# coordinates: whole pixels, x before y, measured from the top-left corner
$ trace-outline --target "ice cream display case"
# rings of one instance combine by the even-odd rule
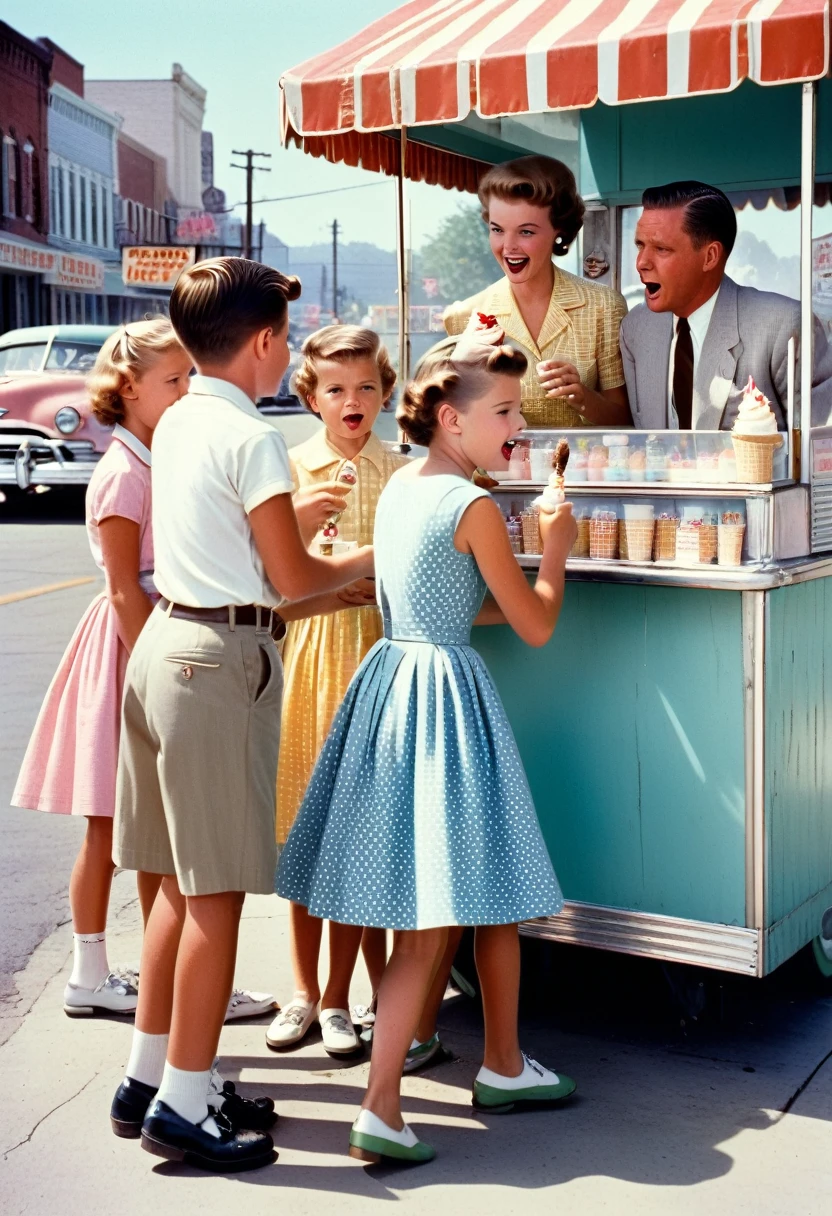
[[[818,935],[823,913],[832,903],[832,663],[832,529],[826,494],[832,493],[832,428],[811,432],[812,475],[807,483],[791,480],[792,451],[784,433],[753,481],[730,432],[528,431],[519,436],[508,469],[489,475],[519,561],[532,574],[540,562],[537,500],[546,486],[559,440],[571,446],[563,487],[578,519],[578,536],[567,566],[567,593],[555,635],[543,649],[530,650],[506,627],[474,629],[474,643],[489,664],[515,731],[546,838],[568,901],[561,915],[523,926],[529,935],[758,975],[766,974],[811,941],[820,967],[832,971]]]

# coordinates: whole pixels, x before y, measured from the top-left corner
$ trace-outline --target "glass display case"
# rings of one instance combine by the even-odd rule
[[[626,430],[594,431],[583,430],[523,432],[514,445],[508,469],[491,471],[493,493],[505,517],[513,548],[524,565],[536,566],[541,549],[535,501],[550,475],[556,444],[564,437],[571,447],[565,474],[565,489],[578,523],[578,536],[569,562],[574,573],[582,563],[661,567],[750,566],[764,568],[776,562],[808,555],[811,551],[808,488],[791,480],[788,435],[780,433],[776,442],[735,441],[730,432],[649,432]],[[746,452],[747,447],[765,450]]]

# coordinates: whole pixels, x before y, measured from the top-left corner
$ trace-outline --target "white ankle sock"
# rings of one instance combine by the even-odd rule
[[[165,1066],[169,1035],[165,1034],[151,1035],[134,1028],[130,1055],[125,1076],[157,1089],[162,1081]]]
[[[203,1125],[204,1129],[219,1138],[219,1131],[213,1118],[208,1118],[208,1106],[207,1099],[212,1070],[200,1071],[179,1070],[166,1061],[164,1068],[164,1074],[157,1095],[157,1100],[162,1101],[183,1118],[192,1123]]]
[[[86,934],[73,934],[74,944],[74,956],[73,967],[69,982],[77,987],[92,990],[108,976],[109,970],[106,943],[106,934],[103,929],[100,933]]]

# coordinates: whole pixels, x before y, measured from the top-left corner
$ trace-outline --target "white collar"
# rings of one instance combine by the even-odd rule
[[[116,423],[113,432],[113,437],[119,440],[132,451],[134,455],[150,468],[151,464],[151,452],[136,436],[120,423]]]
[[[687,318],[693,338],[700,350],[703,345],[719,293],[720,287],[718,287],[711,297],[707,300]],[[674,333],[678,322],[679,318],[674,316]]]
[[[263,419],[254,402],[237,386],[223,379],[199,374],[195,374],[190,378],[189,395],[203,395],[223,398],[244,412],[255,417]]]

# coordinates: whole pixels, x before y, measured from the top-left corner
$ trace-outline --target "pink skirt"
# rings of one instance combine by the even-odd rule
[[[128,654],[117,633],[116,616],[105,592],[93,601],[79,623],[48,690],[27,749],[12,800],[14,806],[53,813],[113,817],[123,686]]]

